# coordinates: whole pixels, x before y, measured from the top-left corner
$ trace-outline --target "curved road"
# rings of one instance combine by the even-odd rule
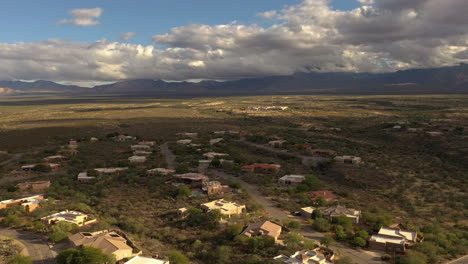
[[[33,233],[21,230],[12,229],[8,228],[0,228],[0,236],[9,237],[17,240],[25,246],[27,251],[32,258],[34,264],[56,264],[55,259],[56,253],[52,250],[49,247],[42,239],[41,237]]]

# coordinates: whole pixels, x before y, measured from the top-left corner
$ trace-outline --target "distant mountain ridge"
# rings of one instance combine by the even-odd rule
[[[456,66],[427,69],[413,69],[387,73],[350,73],[346,72],[328,73],[298,73],[287,76],[271,76],[243,79],[231,81],[203,81],[198,83],[186,82],[167,82],[160,80],[147,79],[127,80],[105,85],[101,85],[91,88],[87,88],[71,85],[64,85],[42,80],[33,82],[11,81],[0,81],[0,94],[13,94],[17,93],[26,94],[49,93],[87,95],[105,95],[170,96],[218,96],[241,95],[284,94],[405,94],[468,93],[468,64],[463,63]]]

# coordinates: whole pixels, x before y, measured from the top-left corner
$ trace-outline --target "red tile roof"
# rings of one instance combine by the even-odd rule
[[[248,165],[242,166],[242,169],[253,169],[257,168],[266,169],[278,169],[282,166],[275,164],[250,164],[252,165]]]

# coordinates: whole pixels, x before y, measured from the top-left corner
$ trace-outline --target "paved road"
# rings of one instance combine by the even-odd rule
[[[234,176],[218,170],[209,170],[209,174],[224,178],[240,184],[244,189],[248,191],[254,201],[264,206],[265,210],[274,218],[280,220],[286,218],[292,218],[301,222],[305,220],[300,217],[293,216],[282,210],[276,206],[275,202],[268,199],[263,196],[258,189],[258,188]],[[356,250],[340,243],[336,243],[329,247],[339,256],[347,256],[351,258],[358,264],[380,264],[385,263],[380,259],[381,253],[364,250]],[[309,225],[303,225],[303,226],[300,232],[305,237],[314,240],[318,243],[325,235],[314,230]]]
[[[274,218],[280,220],[286,218],[293,218],[299,221],[303,221],[302,218],[293,216],[277,207],[275,202],[263,196],[260,192],[257,187],[246,182],[237,177],[218,170],[209,170],[207,174],[218,176],[240,184],[242,188],[248,191],[253,200],[262,205],[267,212]],[[380,258],[380,254],[375,252],[361,250],[356,250],[340,243],[334,243],[336,244],[330,247],[339,256],[347,256],[353,259],[353,261],[359,264],[380,264],[384,263]],[[324,236],[323,234],[314,230],[309,226],[303,225],[301,232],[302,235],[317,242]],[[174,162],[175,156],[168,148],[166,143],[161,146],[161,150],[166,159],[168,165]]]
[[[5,228],[0,228],[0,236],[9,237],[17,240],[25,246],[27,251],[32,258],[34,264],[56,264],[55,259],[56,253],[48,247],[48,245],[42,240],[40,236],[30,232],[20,230]]]
[[[175,161],[176,157],[169,148],[168,144],[170,143],[168,142],[163,143],[165,144],[160,145],[160,150],[162,154],[165,158],[167,165],[168,169],[175,169]]]

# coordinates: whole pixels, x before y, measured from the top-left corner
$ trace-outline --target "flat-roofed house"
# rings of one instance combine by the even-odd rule
[[[319,208],[311,207],[306,207],[301,209],[301,215],[307,218],[311,218],[313,211],[318,210],[322,213],[324,218],[332,220],[331,219],[334,217],[344,216],[348,218],[354,223],[359,223],[359,221],[361,214],[361,212],[362,211],[344,207],[346,206],[336,205],[337,206],[325,207],[317,207]]]
[[[210,145],[214,145],[219,143],[225,139],[223,138],[217,138],[213,139],[210,139],[209,142]]]
[[[44,224],[49,225],[53,225],[59,222],[66,222],[78,225],[78,226],[82,226],[96,222],[96,219],[89,220],[89,218],[87,214],[81,212],[75,211],[69,211],[68,210],[57,213],[41,218],[41,220]]]
[[[29,182],[19,183],[15,186],[17,187],[21,190],[23,191],[42,192],[46,191],[49,187],[50,187],[51,183],[50,181],[36,181],[34,182]]]
[[[177,139],[176,144],[183,145],[187,145],[192,143],[192,140],[190,139],[181,139],[183,140],[178,140]]]
[[[201,209],[202,209],[206,212],[208,212],[214,210],[219,210],[222,215],[230,217],[232,215],[236,215],[244,213],[246,210],[246,206],[233,202],[222,199],[218,199],[220,200],[215,200],[201,205]]]
[[[146,140],[139,142],[138,145],[144,145],[151,146],[155,146],[155,141],[149,141]]]
[[[411,231],[405,231],[398,228],[381,227],[378,233],[372,235],[369,239],[369,248],[371,249],[383,251],[391,253],[402,253],[406,251],[406,249],[414,245],[417,241],[417,232]]]
[[[128,159],[130,163],[142,163],[146,162],[147,158],[148,157],[142,156],[132,156],[128,158]]]
[[[348,164],[357,165],[361,163],[362,161],[363,160],[359,157],[353,156],[336,156],[334,159],[336,162],[344,164]]]
[[[222,183],[218,181],[210,181],[208,182],[204,182],[203,185],[202,190],[206,192],[208,195],[223,194],[231,193],[232,192],[232,188],[231,188],[227,185],[220,184]]]
[[[298,185],[302,183],[305,179],[305,176],[301,175],[286,175],[282,177],[278,180],[279,185],[280,184],[285,185]]]
[[[337,152],[333,150],[325,149],[312,149],[311,152],[312,156],[321,157],[327,157],[336,156],[337,154]]]
[[[29,208],[29,212],[31,212],[40,207],[40,202],[45,199],[43,195],[34,195],[36,196],[32,196],[19,199],[15,199],[5,200],[0,202],[0,209],[2,209],[15,205],[20,205]]]
[[[275,241],[278,240],[282,230],[282,227],[279,225],[269,221],[262,221],[264,222],[254,223],[249,225],[241,234],[249,237],[260,236],[268,236],[273,237]]]
[[[212,152],[208,152],[203,154],[204,157],[210,160],[217,158],[219,158],[229,156],[229,154],[224,153]]]
[[[241,170],[244,172],[248,172],[263,173],[278,172],[281,167],[281,165],[275,164],[252,164],[250,165],[246,165],[241,167]]]
[[[101,175],[105,175],[118,174],[119,172],[128,170],[128,167],[113,167],[109,168],[95,168],[94,170],[98,172]]]
[[[138,144],[140,145],[132,145],[131,147],[132,151],[146,151],[151,150],[151,146],[149,145],[144,145]]]
[[[284,146],[282,145],[288,141],[285,140],[272,140],[274,141],[269,141],[268,144],[269,146],[274,148],[278,148]]]
[[[209,181],[209,177],[203,174],[197,173],[186,173],[184,174],[176,174],[172,177],[176,180],[185,184],[189,184],[193,186],[195,186],[202,187],[203,183],[207,182]]]
[[[147,257],[140,256],[136,256],[124,263],[125,264],[170,264],[170,262],[168,260],[158,259]]]
[[[65,159],[65,156],[61,155],[52,155],[54,156],[49,156],[44,158],[44,160],[49,161],[55,160],[56,161],[60,161]]]
[[[121,142],[132,141],[136,140],[136,137],[132,136],[124,135],[119,135],[113,138],[115,139],[113,140]]]
[[[61,166],[60,164],[56,163],[51,163],[47,162],[45,163],[33,164],[23,165],[20,167],[20,171],[27,172],[31,172],[35,170],[37,165],[43,165],[49,168],[53,171],[54,171],[58,170]]]
[[[114,254],[117,261],[125,258],[129,258],[134,256],[138,254],[133,254],[133,249],[127,243],[127,239],[115,232],[99,231],[94,233],[86,232],[81,232],[73,235],[69,237],[69,240],[74,247],[85,247],[87,246],[101,249],[104,253],[109,254]]]
[[[303,251],[298,251],[289,257],[284,255],[281,255],[274,257],[274,260],[281,261],[279,262],[290,264],[332,264],[332,262],[328,261],[323,255],[314,250],[301,250]]]
[[[178,133],[175,135],[180,136],[194,138],[196,138],[198,135],[198,133],[184,132],[180,132],[182,133]]]
[[[77,178],[78,182],[80,182],[84,183],[92,181],[94,179],[96,179],[96,177],[92,176],[88,176],[88,173],[86,172],[82,172],[78,174]]]
[[[146,171],[146,175],[148,176],[161,175],[171,175],[175,173],[175,170],[163,168],[154,168]]]

